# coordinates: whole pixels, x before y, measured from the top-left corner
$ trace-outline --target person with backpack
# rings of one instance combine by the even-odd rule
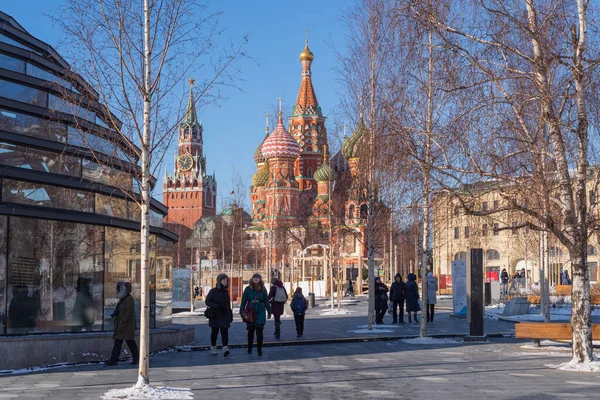
[[[262,356],[262,349],[264,333],[264,327],[267,318],[271,319],[272,311],[268,296],[264,283],[260,274],[257,273],[253,275],[248,287],[244,290],[239,312],[247,326],[248,336],[248,354],[252,354],[254,335],[256,333],[257,352],[258,356]],[[268,312],[268,316],[264,315]]]
[[[308,301],[304,296],[302,292],[302,287],[295,288],[296,289],[290,305],[291,309],[293,313],[296,327],[297,337],[299,339],[303,338],[304,326],[305,313],[308,308]]]
[[[401,274],[397,273],[394,281],[391,286],[389,298],[392,303],[393,324],[400,323],[402,324],[405,323],[404,318],[404,305],[406,294],[406,285],[403,281]],[[399,320],[398,317],[398,307],[399,309]]]
[[[375,277],[375,302],[376,320],[376,324],[383,324],[383,319],[388,309],[388,289],[386,285],[382,282],[380,277]]]
[[[217,339],[220,331],[223,348],[223,354],[226,358],[230,354],[228,344],[228,330],[233,320],[233,314],[231,306],[228,283],[228,277],[225,273],[218,275],[215,288],[211,289],[206,297],[205,303],[208,308],[205,314],[209,320],[209,325],[211,329],[211,351],[212,355],[217,355]]]
[[[435,305],[437,302],[438,280],[435,276],[434,278],[432,271],[428,272],[427,287],[427,322],[433,322]]]
[[[421,309],[419,302],[419,297],[418,286],[416,282],[416,276],[413,272],[408,275],[408,281],[406,285],[406,309],[408,316],[408,322],[411,323],[412,322],[411,313],[414,315],[414,319],[415,323],[418,323],[417,314]]]
[[[275,339],[280,339],[281,331],[281,316],[284,312],[284,306],[288,299],[288,295],[283,283],[280,279],[274,277],[272,280],[272,285],[270,289],[269,295],[269,299],[271,303],[272,315],[273,313],[275,324],[275,331],[274,335]]]

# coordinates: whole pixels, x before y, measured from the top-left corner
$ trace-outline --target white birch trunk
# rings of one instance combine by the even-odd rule
[[[142,165],[142,176],[141,233],[141,287],[140,344],[139,374],[137,387],[149,386],[149,371],[150,319],[150,299],[149,295],[150,271],[149,264],[150,246],[149,223],[149,207],[151,194],[150,181],[150,159],[151,155],[149,151],[151,120],[151,61],[152,56],[150,38],[150,7],[149,0],[144,0],[144,75],[143,79],[144,87],[143,136],[141,161]]]

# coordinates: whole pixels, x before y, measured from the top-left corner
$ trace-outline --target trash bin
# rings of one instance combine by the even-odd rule
[[[315,306],[315,294],[313,293],[309,293],[308,296],[308,304],[310,308],[314,308]]]

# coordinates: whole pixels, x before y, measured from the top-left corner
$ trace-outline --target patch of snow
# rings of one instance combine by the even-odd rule
[[[451,339],[438,338],[426,337],[423,338],[419,337],[418,338],[406,339],[402,339],[401,341],[408,344],[427,345],[434,345],[455,344],[459,343],[455,340]]]
[[[390,324],[386,325],[377,325],[375,324],[372,326],[374,330],[380,329],[378,330],[385,329],[389,329],[391,328],[396,329],[400,327],[400,325],[394,325]],[[357,329],[368,329],[368,325],[359,325],[361,326],[357,326]]]
[[[394,332],[392,330],[382,329],[375,329],[375,328],[372,330],[364,329],[360,329],[352,331],[350,331],[351,333],[360,334],[373,334],[386,333],[390,333]]]
[[[82,356],[85,357],[98,357],[98,354],[94,353],[82,353]]]
[[[339,310],[337,309],[330,310],[332,309],[320,313],[321,316],[329,316],[344,315],[348,315],[353,313],[353,311],[351,311],[344,309]]]
[[[575,363],[572,361],[560,364],[552,365],[546,365],[547,367],[566,371],[577,372],[600,372],[600,361],[592,361],[585,363]]]
[[[204,316],[204,314],[205,308],[201,309],[198,309],[200,310],[192,312],[189,311],[185,312],[173,313],[172,316],[175,317],[180,317],[199,316]]]
[[[105,393],[102,397],[103,400],[144,400],[148,399],[159,400],[184,400],[193,399],[193,394],[191,390],[187,388],[154,387],[149,385],[145,385],[140,387],[136,385],[125,389],[112,389]]]

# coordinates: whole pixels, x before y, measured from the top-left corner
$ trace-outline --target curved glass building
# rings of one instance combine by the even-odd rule
[[[121,280],[131,282],[138,308],[140,289],[140,210],[135,201],[138,197],[136,181],[139,171],[134,147],[109,128],[109,111],[98,102],[98,95],[82,78],[72,73],[69,66],[53,48],[32,36],[12,18],[0,12],[0,335],[58,332],[82,332],[112,330],[110,315],[116,303],[116,283]],[[177,241],[177,236],[161,226],[168,208],[152,199],[151,210],[152,239],[151,323],[153,327],[171,323],[171,276],[172,260],[164,249],[167,242]]]

